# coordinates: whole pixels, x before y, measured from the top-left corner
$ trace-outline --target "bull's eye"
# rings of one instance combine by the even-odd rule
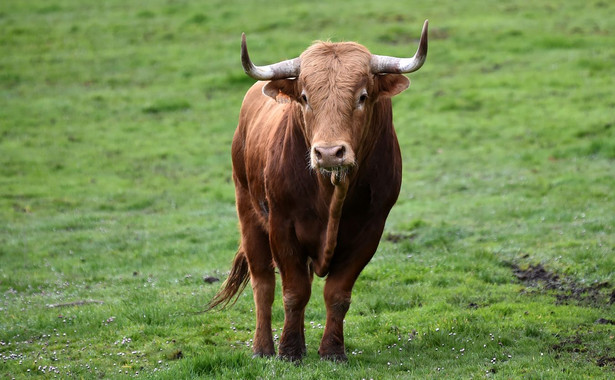
[[[364,105],[368,98],[368,95],[366,91],[364,90],[360,95],[358,99],[357,100],[357,108],[362,109]]]
[[[308,100],[307,96],[305,92],[302,92],[301,97],[302,102],[307,105],[308,104]]]

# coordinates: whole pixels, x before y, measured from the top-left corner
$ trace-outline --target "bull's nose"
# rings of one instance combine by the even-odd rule
[[[314,153],[318,166],[325,168],[328,168],[338,166],[343,166],[346,153],[346,148],[342,145],[337,145],[335,146],[318,146],[314,147]]]

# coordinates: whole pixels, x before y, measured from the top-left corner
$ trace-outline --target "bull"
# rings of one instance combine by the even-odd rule
[[[229,276],[209,304],[209,309],[230,303],[250,281],[255,304],[256,326],[253,342],[253,356],[275,356],[271,319],[277,268],[281,278],[285,319],[278,349],[279,357],[294,361],[305,357],[304,317],[306,305],[310,297],[313,275],[325,277],[324,296],[326,307],[326,324],[318,352],[321,358],[337,361],[347,361],[344,344],[343,321],[351,303],[351,293],[356,280],[377,249],[387,217],[399,194],[402,177],[401,153],[393,125],[391,98],[409,87],[409,79],[403,75],[418,70],[426,60],[428,20],[425,20],[416,54],[408,59],[371,54],[363,45],[351,42],[337,43],[317,42],[296,58],[265,66],[255,66],[249,57],[245,35],[242,35],[241,60],[246,74],[259,81],[250,88],[244,98],[232,144],[232,159],[237,211],[240,223],[241,240]]]

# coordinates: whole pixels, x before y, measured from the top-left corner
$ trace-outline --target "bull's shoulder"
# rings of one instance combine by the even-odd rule
[[[242,184],[248,187],[253,191],[264,194],[264,179],[267,175],[267,171],[273,167],[287,162],[283,157],[282,146],[288,146],[288,129],[292,128],[291,115],[295,106],[291,102],[275,100],[261,91],[267,82],[257,82],[249,89],[244,98],[240,112],[239,123],[233,139],[232,155],[235,174]],[[304,149],[298,154],[304,157]]]
[[[253,118],[259,111],[261,109],[265,107],[268,108],[273,107],[274,103],[271,98],[263,94],[262,90],[266,82],[259,81],[254,84],[246,93],[243,100],[241,108],[240,117],[245,116],[243,117]]]
[[[239,119],[239,128],[245,136],[251,135],[260,139],[262,134],[280,128],[285,115],[293,107],[288,101],[279,101],[272,98],[262,92],[263,88],[267,82],[258,81],[247,92],[242,103]]]

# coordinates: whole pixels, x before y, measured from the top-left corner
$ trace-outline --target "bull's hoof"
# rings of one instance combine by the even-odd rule
[[[302,360],[307,354],[305,346],[302,347],[294,349],[281,349],[280,348],[278,357],[282,360],[293,362],[298,362]]]
[[[273,346],[273,342],[272,341],[270,345],[258,346],[254,346],[253,349],[253,358],[266,358],[275,356],[275,350]]]
[[[321,359],[321,360],[325,360],[334,362],[338,362],[343,363],[348,361],[348,359],[345,353],[321,353],[319,352]]]
[[[276,354],[272,353],[257,352],[252,355],[252,357],[253,359],[258,358],[267,358],[272,357]]]
[[[305,355],[280,355],[277,357],[281,360],[286,361],[293,363],[300,363]]]

